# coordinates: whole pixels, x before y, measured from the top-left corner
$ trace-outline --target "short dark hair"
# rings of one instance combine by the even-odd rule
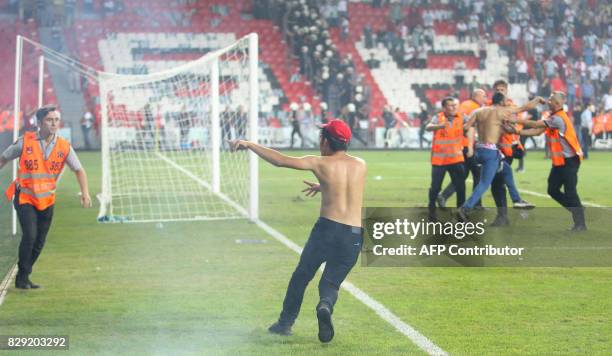
[[[348,147],[348,142],[346,142],[342,141],[337,138],[333,137],[328,131],[323,128],[321,130],[321,136],[327,140],[332,151],[336,152],[337,151],[347,151]]]
[[[505,98],[504,94],[499,92],[497,92],[493,95],[492,100],[492,104],[495,105],[503,103],[503,102]]]
[[[503,79],[498,79],[500,80],[496,80],[493,84],[493,88],[495,88],[500,85],[506,87],[504,88],[508,88],[508,83],[507,81]]]
[[[38,109],[37,110],[35,116],[36,114],[37,121],[40,121],[44,119],[48,114],[49,113],[57,110],[57,107],[53,105],[46,105],[48,106],[43,106]]]
[[[446,98],[442,99],[442,102],[441,103],[444,108],[449,101],[453,101],[457,100],[453,97],[449,96],[450,97],[444,97]]]

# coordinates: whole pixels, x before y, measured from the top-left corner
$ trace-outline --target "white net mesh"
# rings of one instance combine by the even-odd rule
[[[244,151],[230,154],[227,140],[250,137],[249,112],[251,101],[250,80],[253,76],[249,63],[249,38],[245,37],[226,49],[211,53],[199,59],[169,70],[145,75],[126,75],[100,74],[100,85],[102,112],[103,187],[100,221],[159,221],[220,219],[244,217],[249,209],[250,185],[249,155]],[[218,63],[218,95],[215,79],[215,63]]]

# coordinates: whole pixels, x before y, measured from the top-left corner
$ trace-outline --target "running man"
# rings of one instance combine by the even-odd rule
[[[34,264],[40,255],[44,246],[47,234],[51,225],[53,214],[57,181],[66,163],[75,174],[81,190],[81,203],[84,208],[91,208],[91,199],[89,193],[86,173],[70,143],[56,134],[60,124],[60,114],[55,106],[45,106],[38,109],[36,114],[39,130],[27,132],[4,151],[0,157],[0,169],[8,162],[19,157],[18,177],[9,187],[6,191],[7,198],[13,201],[22,230],[22,237],[19,247],[18,271],[15,282],[15,287],[19,289],[35,289],[40,287],[29,279]]]
[[[548,103],[551,113],[548,119],[538,121],[534,123],[534,128],[519,130],[518,133],[523,136],[537,136],[543,133],[547,135],[552,163],[552,167],[548,179],[548,194],[561,205],[571,212],[574,224],[570,231],[583,231],[587,229],[585,221],[584,210],[577,191],[578,172],[583,155],[574,127],[567,114],[563,109],[566,99],[564,92],[555,91],[550,97]],[[560,191],[563,185],[564,191]]]
[[[505,95],[500,92],[498,92],[493,95],[492,106],[481,108],[473,112],[470,118],[466,124],[469,139],[467,156],[470,157],[476,154],[477,161],[482,165],[480,181],[470,196],[458,212],[461,218],[467,220],[467,214],[476,204],[481,198],[485,191],[490,187],[493,180],[500,167],[501,153],[498,148],[497,144],[502,133],[502,126],[505,122],[516,123],[520,123],[533,128],[533,122],[526,122],[523,120],[518,120],[512,115],[536,107],[539,103],[545,101],[541,97],[537,97],[533,100],[521,107],[511,106],[505,106]],[[474,125],[478,130],[478,136],[479,142],[474,145],[475,139],[475,130]]]
[[[291,157],[249,141],[239,140],[230,142],[233,150],[249,149],[274,166],[310,171],[318,178],[319,184],[305,181],[308,187],[302,191],[308,196],[314,196],[320,191],[322,196],[321,200],[320,215],[301,254],[300,260],[290,280],[283,304],[283,308],[278,321],[268,328],[269,332],[282,335],[290,335],[292,327],[299,313],[306,287],[322,263],[327,263],[318,287],[320,300],[316,308],[319,328],[318,338],[322,342],[330,342],[335,334],[331,318],[338,295],[339,287],[357,261],[363,240],[363,230],[361,226],[361,212],[367,170],[366,164],[362,159],[348,155],[346,151],[351,137],[351,131],[347,124],[341,120],[335,119],[321,126],[319,145],[321,156]]]

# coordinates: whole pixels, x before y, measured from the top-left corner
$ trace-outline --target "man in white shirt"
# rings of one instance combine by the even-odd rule
[[[604,109],[607,113],[608,112],[612,110],[612,87],[610,87],[608,93],[604,95],[602,100]]]

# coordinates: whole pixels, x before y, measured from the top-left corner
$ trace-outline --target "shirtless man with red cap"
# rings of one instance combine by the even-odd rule
[[[249,141],[239,140],[231,142],[232,150],[249,149],[271,164],[280,167],[311,171],[317,177],[319,184],[305,181],[308,187],[302,191],[308,196],[314,196],[320,191],[322,196],[320,215],[301,254],[300,260],[290,280],[283,304],[283,308],[278,321],[268,329],[272,334],[290,335],[292,326],[299,313],[306,287],[322,263],[327,263],[318,287],[320,298],[316,311],[319,327],[318,337],[321,342],[328,342],[332,340],[334,333],[331,317],[340,286],[356,262],[363,242],[363,231],[361,223],[361,212],[367,170],[365,162],[361,159],[347,154],[348,145],[351,138],[351,131],[344,121],[335,119],[321,126],[319,145],[321,156],[291,157]]]

